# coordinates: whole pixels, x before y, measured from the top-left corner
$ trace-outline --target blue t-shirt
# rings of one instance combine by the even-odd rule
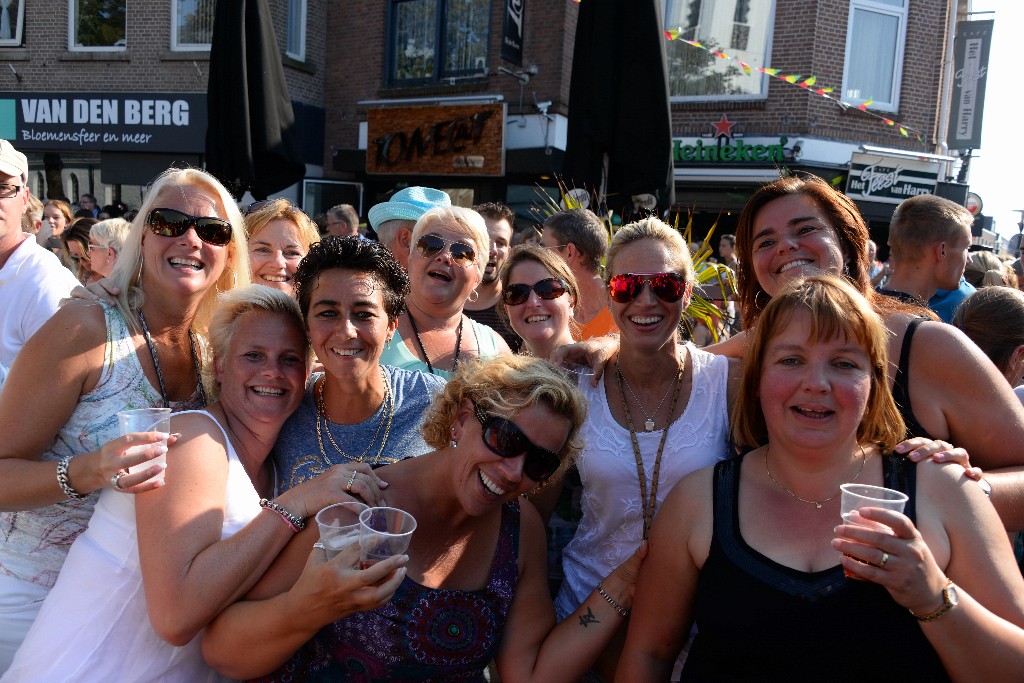
[[[426,411],[433,398],[444,386],[446,380],[428,374],[382,365],[389,381],[394,404],[394,413],[383,451],[380,446],[386,428],[390,407],[386,401],[368,420],[352,425],[341,425],[321,419],[318,439],[315,386],[322,373],[316,373],[310,377],[302,403],[283,426],[272,453],[277,468],[280,493],[313,478],[335,465],[348,463],[365,452],[364,461],[372,465],[382,465],[429,452],[431,448],[423,440],[420,430]],[[346,457],[339,452],[336,445],[351,457]]]
[[[969,296],[976,291],[975,287],[968,283],[965,278],[961,277],[959,288],[955,290],[938,290],[928,303],[929,307],[936,313],[943,322],[950,323],[959,305]]]

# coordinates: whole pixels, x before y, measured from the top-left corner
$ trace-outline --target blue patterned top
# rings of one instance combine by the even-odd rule
[[[389,603],[375,610],[357,613],[324,628],[274,673],[261,681],[347,682],[352,683],[484,681],[483,672],[496,653],[516,588],[518,572],[519,506],[516,500],[504,504],[498,541],[487,586],[477,591],[426,588],[406,577]]]

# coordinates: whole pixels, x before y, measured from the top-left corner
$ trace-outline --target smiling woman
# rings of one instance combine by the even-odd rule
[[[306,214],[285,199],[277,199],[260,203],[258,208],[245,215],[245,222],[248,242],[250,265],[255,282],[276,288],[294,296],[294,276],[300,260],[308,253],[310,246],[320,239],[314,223]]]

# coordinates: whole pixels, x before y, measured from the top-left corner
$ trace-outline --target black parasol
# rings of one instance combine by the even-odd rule
[[[296,183],[304,177],[305,169],[295,137],[293,112],[284,77],[279,48],[266,0],[218,0],[210,56],[208,91],[208,123],[206,143],[206,169],[219,179],[238,199],[248,190],[259,200]]]

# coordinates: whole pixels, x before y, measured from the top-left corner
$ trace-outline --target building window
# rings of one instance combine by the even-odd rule
[[[872,101],[869,108],[891,112],[897,111],[905,40],[907,17],[906,0],[851,0],[848,24],[843,83],[843,100],[858,105],[868,100]]]
[[[126,0],[70,0],[69,23],[69,49],[74,50],[107,51],[122,51],[127,47],[126,38]]]
[[[678,40],[668,42],[666,47],[672,101],[758,99],[766,98],[768,77],[756,71],[746,74],[737,59],[753,67],[767,66],[770,55],[771,30],[774,14],[774,0],[763,0],[753,3],[748,0],[665,0],[665,29],[678,29],[682,38],[698,41],[710,50],[722,50],[733,59],[724,59]]]
[[[172,50],[209,50],[211,46],[216,5],[216,0],[172,0],[172,39],[171,44]]]
[[[391,0],[389,7],[388,68],[389,85],[411,85],[485,75],[488,69],[489,38],[491,3],[487,0]]]
[[[286,55],[298,61],[305,61],[305,47],[307,12],[307,0],[288,0],[287,40]]]
[[[0,46],[20,46],[22,41],[24,18],[24,0],[0,0]]]

